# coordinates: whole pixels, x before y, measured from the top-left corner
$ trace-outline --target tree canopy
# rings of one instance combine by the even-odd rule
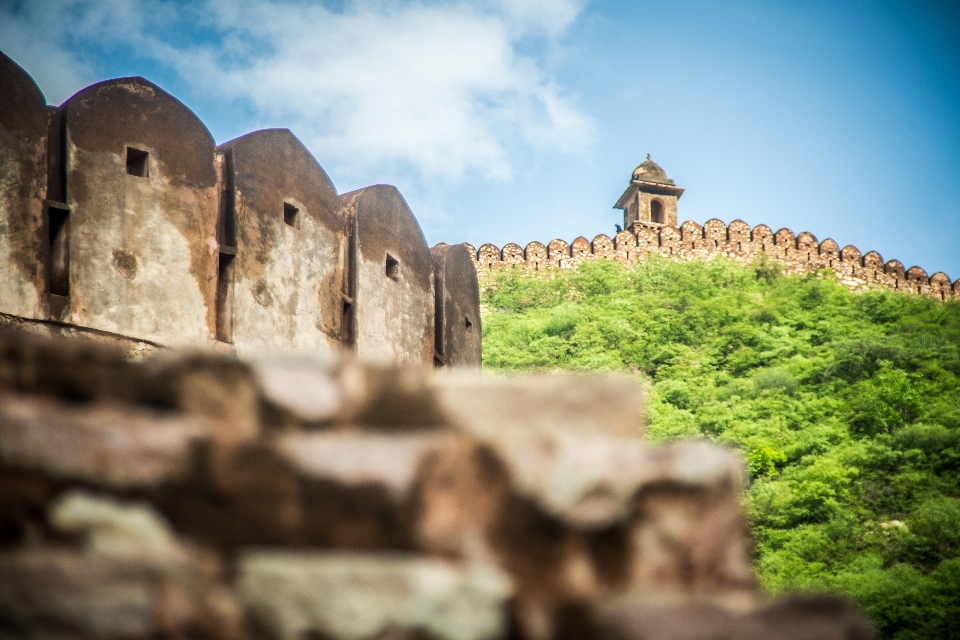
[[[846,593],[867,609],[882,638],[960,638],[960,301],[943,302],[890,291],[850,292],[829,273],[785,277],[773,263],[760,262],[748,267],[725,259],[683,262],[652,258],[629,269],[612,260],[585,261],[578,269],[526,273],[517,269],[499,271],[487,280],[482,293],[484,369],[495,372],[565,369],[632,372],[651,388],[647,437],[657,441],[698,436],[735,447],[743,453],[751,477],[744,501],[756,542],[754,564],[765,588],[772,593],[801,589]]]

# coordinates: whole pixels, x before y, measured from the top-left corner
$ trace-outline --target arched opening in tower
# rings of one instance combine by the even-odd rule
[[[651,221],[655,223],[662,224],[664,223],[664,218],[663,205],[661,201],[657,199],[651,200]]]

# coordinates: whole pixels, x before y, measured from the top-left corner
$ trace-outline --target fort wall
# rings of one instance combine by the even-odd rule
[[[350,348],[363,358],[398,363],[480,365],[479,346],[436,328],[435,312],[448,308],[478,309],[476,273],[460,271],[438,290],[430,250],[412,211],[394,186],[376,185],[341,196],[320,164],[288,129],[255,131],[217,147],[208,129],[184,104],[143,78],[120,78],[88,86],[58,107],[49,106],[28,73],[0,52],[0,324],[11,324],[42,334],[94,337],[126,346],[134,356],[148,348],[206,347],[243,356],[286,351],[314,357]]]
[[[930,275],[918,265],[906,269],[898,259],[885,261],[877,251],[862,252],[851,244],[842,248],[832,239],[819,240],[810,232],[797,233],[785,228],[774,233],[769,226],[761,224],[752,228],[740,219],[728,224],[712,218],[702,225],[688,220],[679,227],[640,222],[612,237],[603,234],[597,235],[592,241],[580,236],[570,243],[556,238],[547,245],[534,241],[523,247],[511,242],[501,248],[486,243],[473,252],[481,282],[492,273],[505,267],[515,267],[531,272],[552,268],[573,269],[582,261],[603,258],[617,260],[626,266],[654,255],[680,260],[710,259],[724,257],[746,264],[765,259],[781,264],[788,275],[832,271],[840,283],[854,291],[879,287],[932,297],[939,300],[960,299],[960,280],[952,282],[945,273],[939,272]]]

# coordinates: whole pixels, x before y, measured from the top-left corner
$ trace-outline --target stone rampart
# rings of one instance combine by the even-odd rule
[[[940,272],[930,275],[918,265],[906,269],[898,259],[885,261],[877,251],[862,252],[851,244],[842,248],[832,239],[819,240],[809,232],[795,233],[786,227],[774,233],[769,226],[761,224],[751,228],[742,220],[735,220],[728,225],[717,219],[711,219],[702,225],[688,220],[679,227],[638,222],[612,238],[604,234],[598,235],[591,241],[579,236],[571,244],[557,238],[545,246],[536,240],[525,247],[510,243],[499,249],[493,244],[485,244],[473,251],[480,279],[502,267],[515,267],[532,272],[553,268],[567,269],[576,267],[581,261],[602,258],[617,260],[627,266],[654,254],[680,260],[711,259],[723,256],[745,264],[764,259],[781,264],[787,274],[815,273],[824,270],[832,271],[842,285],[854,290],[881,287],[932,297],[941,300],[960,299],[960,280],[951,282],[947,274]]]

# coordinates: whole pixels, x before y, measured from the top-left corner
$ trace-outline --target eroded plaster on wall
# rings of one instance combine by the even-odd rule
[[[221,215],[234,217],[227,222],[236,238],[221,237],[220,243],[225,249],[236,248],[233,295],[233,342],[238,353],[246,354],[269,350],[296,350],[303,353],[327,353],[338,349],[341,335],[341,285],[343,278],[345,227],[336,190],[324,170],[289,130],[260,130],[222,145],[219,150],[228,158],[225,171],[232,171],[227,188],[232,190]],[[222,229],[221,236],[231,236],[231,231]]]
[[[214,338],[214,303],[216,280],[216,229],[219,197],[214,141],[202,123],[180,102],[143,78],[126,78],[96,84],[74,95],[63,107],[66,150],[67,202],[70,208],[70,303],[57,320],[174,345],[211,343]],[[131,170],[131,158],[141,166]]]

